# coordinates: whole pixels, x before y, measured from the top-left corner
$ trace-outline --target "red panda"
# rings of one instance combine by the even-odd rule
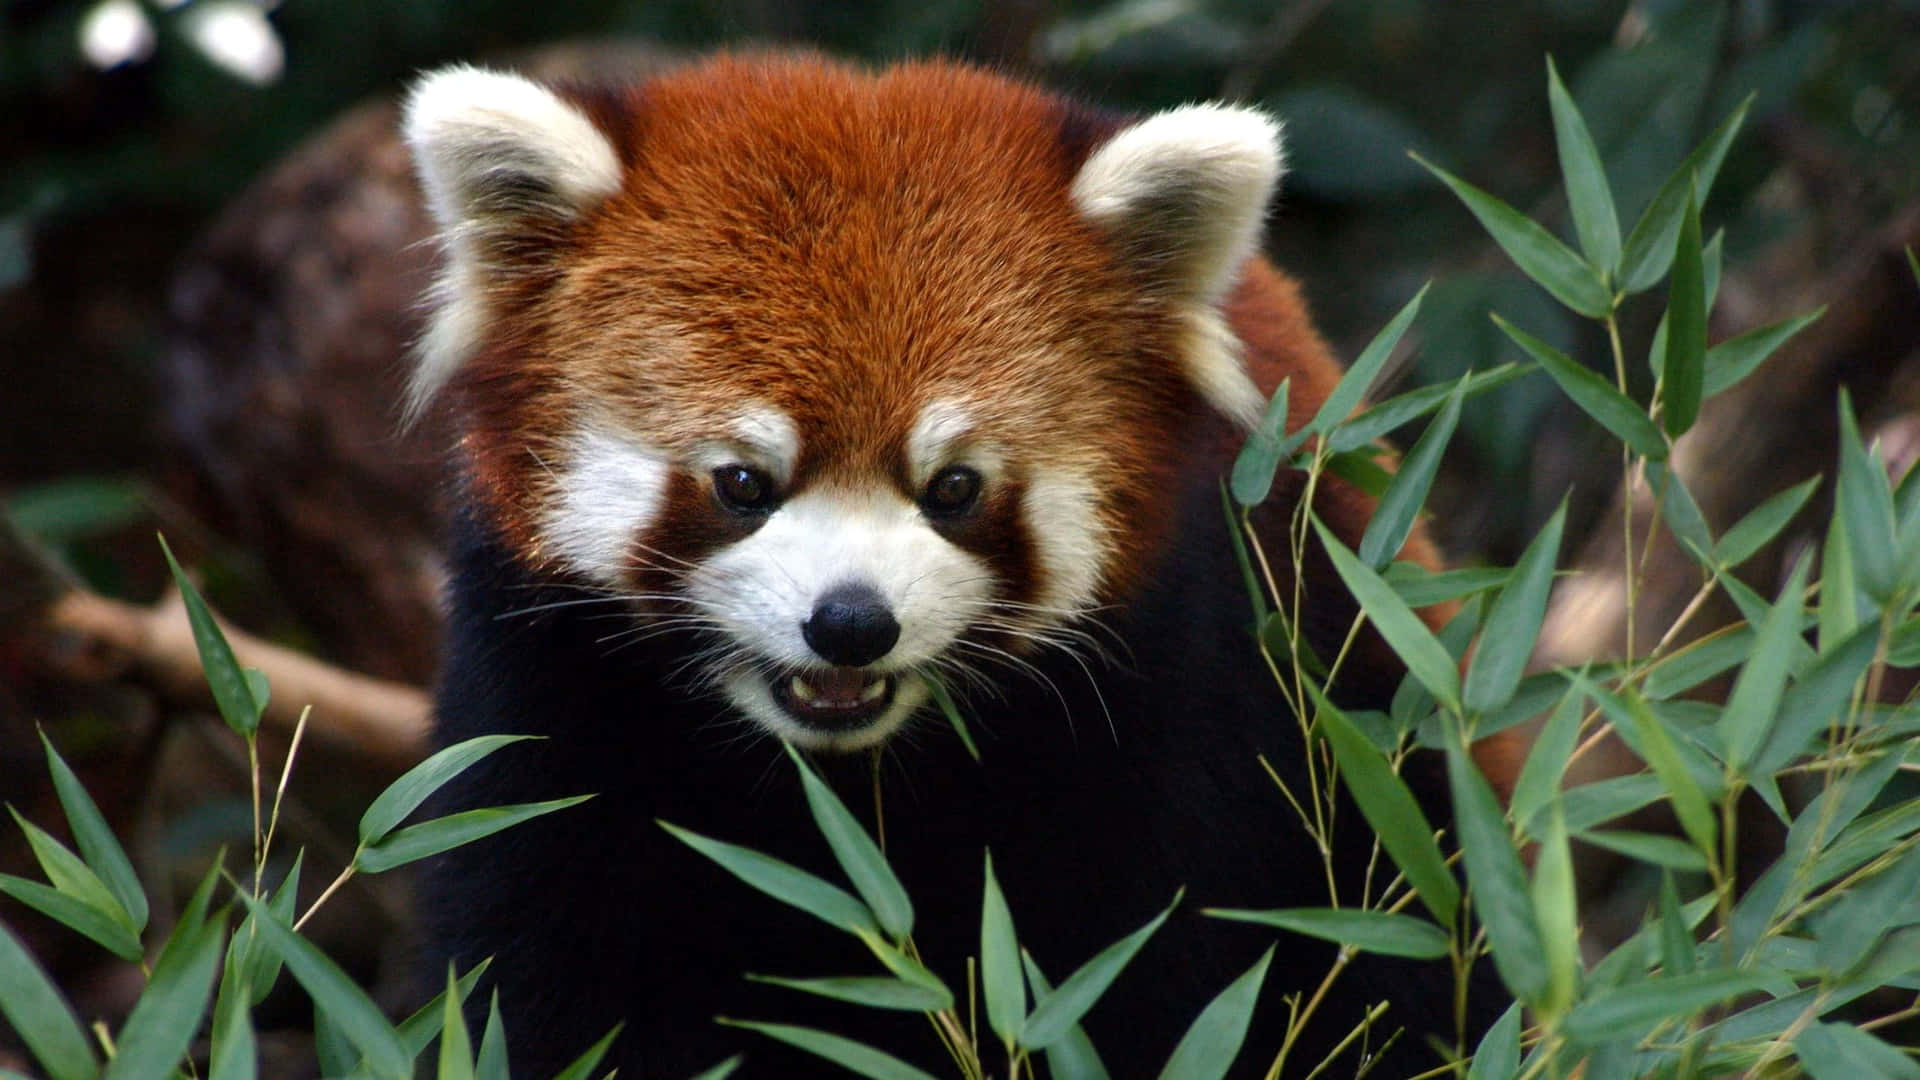
[[[551,1072],[618,1021],[623,1075],[676,1076],[713,1064],[736,1042],[713,1016],[812,1017],[813,1002],[741,980],[745,971],[811,976],[858,971],[860,947],[741,887],[658,829],[659,818],[822,870],[829,864],[768,734],[810,751],[857,808],[881,771],[888,854],[922,912],[915,940],[935,968],[957,974],[976,948],[982,849],[990,849],[1024,942],[1057,978],[1148,917],[1183,885],[1198,905],[1270,907],[1326,903],[1319,856],[1255,756],[1304,781],[1301,739],[1259,659],[1219,503],[1219,479],[1266,397],[1285,377],[1294,425],[1315,411],[1340,375],[1291,281],[1257,253],[1282,162],[1279,125],[1256,109],[1204,104],[1126,118],[953,62],[908,63],[874,73],[807,56],[723,56],[625,88],[557,88],[469,67],[429,74],[412,91],[404,127],[446,254],[406,408],[449,407],[457,429],[461,505],[437,727],[444,741],[502,731],[545,735],[464,775],[447,796],[450,808],[599,792],[593,802],[446,855],[429,873],[425,908],[436,957],[465,966],[491,955],[518,1069]],[[1260,954],[1264,934],[1183,912],[1087,1019],[1088,1031],[1121,1076],[1164,1058],[1207,998]],[[1374,1001],[1391,1000],[1400,1061],[1432,1064],[1420,1035],[1453,1036],[1450,972],[1365,960],[1337,981],[1304,1045],[1330,1047]],[[1252,1042],[1270,1055],[1285,1020],[1281,994],[1314,988],[1332,953],[1289,944]],[[925,1027],[859,1009],[818,1014],[819,1024],[938,1061]],[[1385,647],[1369,638],[1337,690],[1355,707],[1382,707],[1401,675]],[[1321,649],[1336,648],[1355,608],[1320,563],[1304,621]],[[981,739],[976,765],[928,708],[930,678],[955,688]],[[1335,480],[1315,508],[1351,544],[1365,527],[1371,500]],[[1283,523],[1300,486],[1283,476],[1260,520]],[[1369,845],[1350,833],[1340,873],[1362,874]],[[1418,533],[1402,557],[1434,561]]]

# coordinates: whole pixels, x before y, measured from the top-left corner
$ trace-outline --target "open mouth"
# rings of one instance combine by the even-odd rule
[[[893,701],[897,683],[895,676],[870,672],[861,668],[834,667],[796,671],[772,683],[775,702],[798,723],[824,732],[846,732],[865,726],[880,716]]]

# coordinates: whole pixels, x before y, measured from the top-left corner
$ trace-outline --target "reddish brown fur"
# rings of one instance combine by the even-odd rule
[[[945,62],[911,63],[874,74],[807,57],[721,57],[618,93],[574,94],[628,166],[625,188],[554,241],[534,240],[493,287],[491,330],[455,382],[474,491],[516,549],[542,564],[536,521],[562,441],[588,410],[671,451],[716,436],[745,404],[771,403],[797,422],[803,448],[794,487],[892,475],[904,490],[903,447],[912,421],[931,400],[973,402],[986,440],[1009,449],[1012,483],[1045,468],[1079,469],[1099,481],[1106,520],[1125,538],[1107,568],[1107,593],[1124,593],[1171,532],[1173,440],[1206,406],[1181,373],[1179,313],[1145,293],[1067,195],[1075,173],[1112,128],[1103,117],[1039,90]],[[1342,374],[1311,324],[1295,282],[1256,256],[1224,306],[1263,394],[1290,377],[1290,427],[1306,422]],[[1340,535],[1357,542],[1374,507],[1370,496],[1329,477],[1315,508]],[[671,515],[682,528],[704,511],[694,485],[675,483]],[[1402,556],[1438,566],[1432,544],[1417,530]],[[692,555],[668,536],[639,541]],[[1490,755],[1498,781],[1513,767]]]

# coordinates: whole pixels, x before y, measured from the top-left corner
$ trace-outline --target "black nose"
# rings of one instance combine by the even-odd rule
[[[899,639],[900,627],[880,594],[867,585],[846,584],[832,588],[818,599],[809,619],[802,624],[803,638],[815,653],[832,664],[848,667],[864,666],[884,657]]]

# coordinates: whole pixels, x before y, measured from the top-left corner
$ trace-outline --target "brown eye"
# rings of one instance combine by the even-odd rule
[[[958,516],[972,509],[978,498],[982,483],[981,475],[972,468],[955,465],[941,470],[929,481],[921,500],[921,507],[926,513],[937,516]]]
[[[740,465],[727,465],[714,470],[712,475],[716,496],[724,507],[737,512],[763,512],[771,508],[776,500],[774,480],[763,471]]]

